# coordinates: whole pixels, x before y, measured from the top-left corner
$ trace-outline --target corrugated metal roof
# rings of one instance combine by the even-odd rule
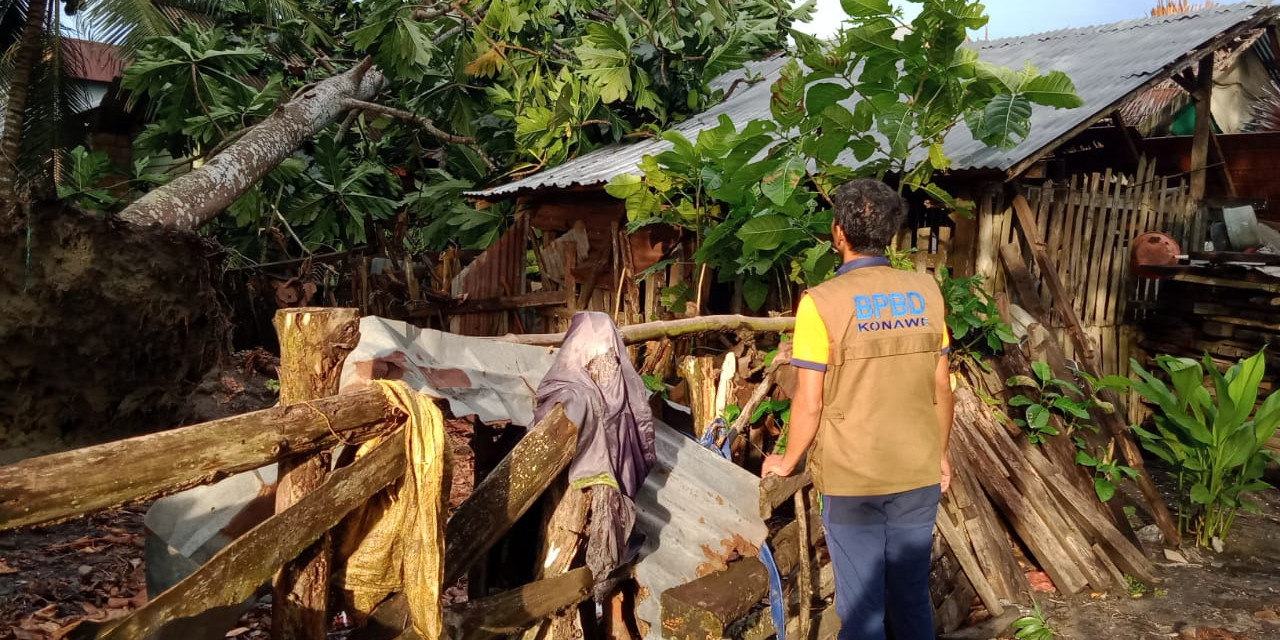
[[[1029,61],[1043,71],[1060,70],[1071,76],[1086,105],[1072,111],[1036,106],[1033,111],[1031,136],[1009,153],[990,148],[975,140],[963,123],[948,137],[945,147],[955,170],[993,169],[1008,170],[1049,146],[1079,126],[1109,113],[1116,104],[1174,65],[1188,63],[1182,58],[1233,28],[1256,19],[1272,5],[1270,1],[1218,5],[1202,11],[1174,16],[1142,18],[1093,27],[1069,29],[971,44],[986,62],[1019,69]],[[670,144],[657,138],[636,143],[603,148],[561,165],[508,184],[468,194],[485,198],[504,198],[526,191],[600,185],[623,173],[634,172],[641,158],[670,149]],[[787,59],[776,57],[718,78],[713,87],[727,88],[744,76],[763,76],[763,80],[749,86],[739,86],[728,99],[672,128],[690,137],[715,125],[721,115],[728,115],[737,125],[769,116],[770,88]]]

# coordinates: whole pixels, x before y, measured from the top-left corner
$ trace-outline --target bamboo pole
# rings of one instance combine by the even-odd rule
[[[619,327],[625,344],[635,344],[664,337],[675,337],[716,332],[731,332],[746,330],[764,333],[780,333],[794,330],[795,322],[794,317],[753,317],[737,315],[717,315],[662,321]],[[555,346],[561,344],[565,337],[565,333],[547,334],[507,335],[498,339],[510,343],[546,346]]]

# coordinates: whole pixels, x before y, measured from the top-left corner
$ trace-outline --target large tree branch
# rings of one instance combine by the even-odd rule
[[[423,116],[404,110],[376,103],[353,99],[345,99],[343,105],[352,110],[359,110],[387,115],[399,119],[414,123],[433,136],[444,142],[469,146],[478,153],[490,171],[496,171],[496,165],[492,160],[479,146],[475,138],[452,134],[441,129],[431,120]]]
[[[246,131],[244,135],[204,165],[147,194],[119,213],[121,219],[140,225],[160,225],[193,231],[211,220],[271,171],[306,141],[337,119],[347,108],[345,99],[369,100],[381,90],[386,82],[384,76],[365,62],[346,72],[322,81],[278,108],[274,114]]]
[[[737,315],[721,315],[717,316],[703,316],[619,327],[623,339],[626,344],[634,344],[664,337],[676,337],[693,334],[720,332],[750,331],[766,333],[780,333],[794,330],[795,317],[752,317]],[[498,339],[521,344],[554,346],[563,343],[566,333],[540,334],[508,335]]]

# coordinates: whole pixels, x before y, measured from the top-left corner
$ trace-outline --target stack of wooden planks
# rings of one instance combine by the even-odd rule
[[[1193,254],[1192,259],[1205,259],[1201,263],[1157,269],[1162,278],[1158,283],[1158,295],[1143,315],[1141,346],[1152,355],[1165,354],[1201,359],[1208,353],[1222,369],[1255,354],[1268,345],[1280,344],[1280,280],[1242,265],[1280,265],[1280,256],[1260,254],[1220,254]],[[1280,383],[1280,351],[1268,349],[1267,357],[1268,371],[1263,381],[1260,401]],[[1271,442],[1271,448],[1280,451],[1280,437]]]

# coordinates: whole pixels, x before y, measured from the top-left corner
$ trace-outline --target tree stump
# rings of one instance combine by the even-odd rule
[[[358,309],[300,308],[279,310],[273,321],[281,347],[281,363],[279,368],[280,400],[282,404],[303,403],[337,394],[342,364],[359,341],[359,313]],[[278,639],[324,639],[328,630],[327,607],[331,549],[330,535],[326,533],[276,574],[273,585],[272,637]],[[280,462],[276,500],[276,513],[281,513],[321,485],[329,466],[330,454],[325,452],[311,456],[287,458]]]

